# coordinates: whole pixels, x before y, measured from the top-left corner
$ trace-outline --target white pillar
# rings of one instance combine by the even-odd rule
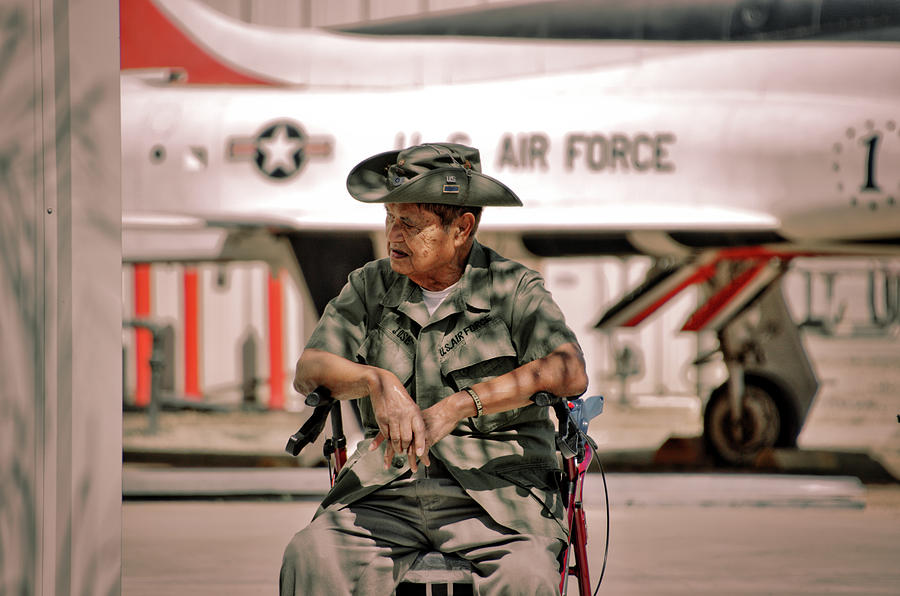
[[[0,9],[0,320],[0,593],[31,595],[118,594],[121,590],[121,244],[118,4],[115,0],[3,0]]]

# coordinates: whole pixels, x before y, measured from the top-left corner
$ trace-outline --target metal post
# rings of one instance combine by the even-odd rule
[[[158,420],[161,402],[161,393],[166,360],[165,355],[165,339],[164,328],[152,326],[150,328],[152,335],[152,350],[150,359],[151,375],[150,401],[148,405],[148,427],[147,432],[154,435],[158,429]]]
[[[123,321],[123,325],[146,330],[152,335],[152,347],[149,364],[151,370],[150,395],[149,403],[147,404],[148,422],[147,433],[154,434],[158,429],[158,417],[162,400],[163,377],[166,366],[166,338],[165,327],[143,320]]]
[[[256,407],[258,402],[257,391],[258,382],[257,377],[257,355],[258,351],[256,338],[251,328],[246,334],[246,336],[241,345],[242,387],[242,404],[245,409],[251,409]]]

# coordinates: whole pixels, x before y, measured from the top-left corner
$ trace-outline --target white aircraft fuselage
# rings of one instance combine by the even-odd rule
[[[486,211],[484,229],[545,232],[768,232],[813,250],[837,243],[897,243],[900,231],[900,45],[795,42],[778,44],[673,44],[671,51],[605,66],[484,82],[401,87],[397,89],[346,88],[220,87],[160,83],[149,76],[123,76],[123,200],[126,219],[148,213],[185,214],[276,222],[297,229],[365,229],[380,225],[382,210],[353,202],[343,186],[347,171],[368,155],[416,142],[455,141],[479,147],[485,172],[502,180],[521,196],[525,208]],[[584,44],[574,43],[571,52],[576,56]],[[397,66],[383,65],[385,77]]]

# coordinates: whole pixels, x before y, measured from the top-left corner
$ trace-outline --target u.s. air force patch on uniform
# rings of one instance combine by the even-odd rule
[[[492,323],[494,319],[490,314],[464,327],[451,336],[445,337],[445,341],[439,348],[439,353],[442,359],[458,346],[464,344],[469,335],[474,335]]]

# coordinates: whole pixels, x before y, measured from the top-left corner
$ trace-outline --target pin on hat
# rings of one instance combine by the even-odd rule
[[[507,186],[495,179],[481,173],[480,156],[478,149],[458,144],[444,143],[430,143],[378,154],[361,162],[352,169],[347,179],[347,189],[354,198],[364,203],[435,203],[462,206],[522,206],[521,201]]]

